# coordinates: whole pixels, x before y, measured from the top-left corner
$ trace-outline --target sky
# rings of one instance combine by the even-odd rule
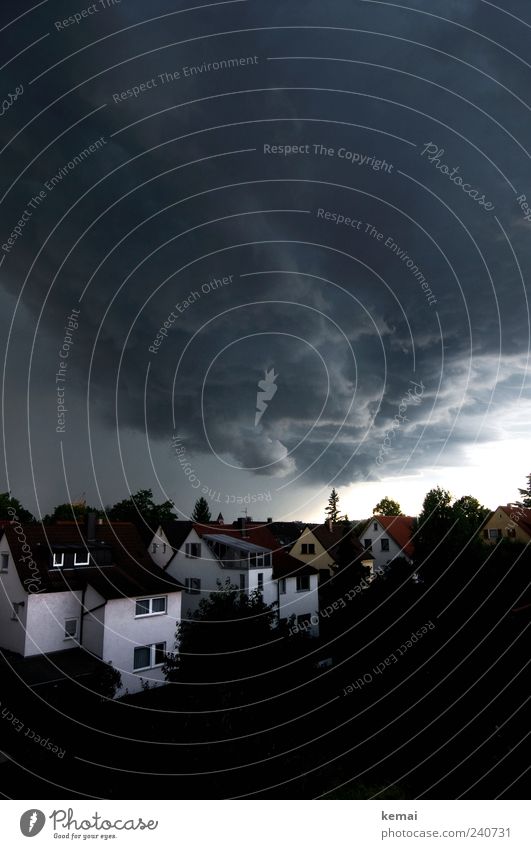
[[[60,503],[85,497],[93,506],[107,506],[141,488],[152,488],[156,502],[171,498],[180,517],[187,517],[201,494],[228,521],[246,512],[254,518],[320,520],[331,488],[339,490],[341,510],[362,519],[384,495],[394,497],[408,514],[418,514],[426,491],[439,484],[457,497],[469,493],[491,508],[516,499],[530,469],[529,306],[527,296],[531,233],[529,7],[523,0],[508,0],[503,8],[486,0],[410,0],[405,4],[359,0],[320,3],[247,0],[195,4],[140,0],[21,3],[8,0],[0,8],[2,51],[0,126],[0,331],[2,338],[3,463],[1,483],[38,516]]]

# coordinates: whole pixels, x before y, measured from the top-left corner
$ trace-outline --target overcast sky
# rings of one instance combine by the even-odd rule
[[[5,461],[2,482],[36,514],[83,494],[93,505],[110,504],[141,487],[152,487],[156,500],[171,498],[184,516],[201,493],[229,520],[247,510],[255,518],[321,519],[329,490],[335,485],[351,518],[362,518],[386,493],[416,514],[428,489],[440,483],[458,496],[470,492],[490,507],[515,499],[530,469],[529,311],[526,292],[529,275],[531,223],[529,5],[523,0],[507,0],[503,9],[485,0],[412,0],[405,4],[332,0],[327,3],[250,0],[195,4],[138,0],[23,3],[4,0],[0,12],[2,56],[0,267]]]

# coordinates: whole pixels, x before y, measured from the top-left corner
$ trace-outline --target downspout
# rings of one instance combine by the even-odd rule
[[[79,646],[82,647],[83,645],[83,634],[84,612],[85,604],[86,584],[82,590],[81,606],[80,625],[79,642]]]

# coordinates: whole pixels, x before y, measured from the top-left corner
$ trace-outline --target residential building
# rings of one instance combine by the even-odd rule
[[[531,539],[531,509],[516,505],[501,505],[488,516],[481,528],[479,533],[485,543],[494,544],[503,538],[527,544]]]
[[[367,523],[358,537],[363,549],[372,552],[374,560],[373,568],[375,573],[381,570],[385,571],[389,564],[397,557],[404,557],[408,562],[413,563],[414,546],[413,541],[413,517],[407,516],[389,516],[375,515]]]
[[[266,524],[253,523],[243,519],[230,525],[178,522],[168,523],[158,528],[150,547],[151,557],[168,557],[169,547],[173,550],[163,568],[184,586],[183,605],[183,617],[196,612],[201,601],[219,589],[219,582],[223,585],[228,582],[247,594],[259,589],[266,604],[276,606],[279,619],[288,619],[293,615],[300,621],[310,618],[318,609],[317,584],[317,570],[294,559],[278,544]],[[166,543],[166,552],[152,546]],[[311,634],[318,635],[318,626],[313,625]]]
[[[112,665],[121,673],[122,685],[116,696],[141,691],[143,682],[158,686],[165,681],[162,670],[165,654],[175,649],[175,631],[181,617],[181,587],[177,581],[154,564],[148,556],[137,529],[130,523],[96,521],[95,514],[90,514],[85,527],[68,522],[47,526],[25,525],[7,526],[0,540],[0,646],[26,658],[79,649]]]

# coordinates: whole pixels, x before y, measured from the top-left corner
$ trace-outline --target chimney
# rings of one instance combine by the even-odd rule
[[[92,511],[87,513],[86,518],[86,530],[87,542],[96,542],[96,513]]]
[[[273,518],[272,517],[268,517],[267,520],[267,524],[271,524],[273,522]]]
[[[245,517],[239,517],[237,521],[238,524],[238,528],[241,532],[242,537],[246,537],[248,535],[247,532],[246,524],[247,518]]]
[[[333,523],[331,518],[330,517],[327,521],[327,525],[329,532],[332,532],[333,530]]]

